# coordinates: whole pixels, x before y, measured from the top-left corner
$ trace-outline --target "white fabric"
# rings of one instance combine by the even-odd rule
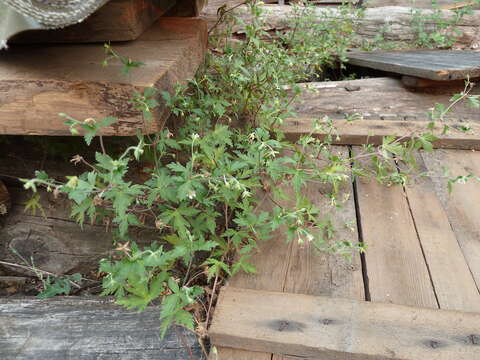
[[[42,29],[44,27],[36,21],[30,18],[24,16],[4,4],[0,3],[0,50],[7,48],[7,40],[14,35],[20,32],[28,30]]]
[[[84,20],[99,8],[110,0],[0,0],[0,50],[7,47],[7,40],[14,35],[20,32],[28,30],[61,28],[78,23]]]

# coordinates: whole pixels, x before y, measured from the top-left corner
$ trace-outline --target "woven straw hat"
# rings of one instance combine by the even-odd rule
[[[46,28],[61,28],[81,22],[98,9],[105,4],[109,0],[0,0],[2,2],[23,15],[34,20]]]

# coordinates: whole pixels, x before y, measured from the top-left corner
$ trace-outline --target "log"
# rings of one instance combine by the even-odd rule
[[[360,43],[365,40],[371,40],[377,37],[381,31],[385,40],[394,42],[405,43],[410,43],[414,40],[416,35],[412,23],[412,8],[408,7],[394,6],[382,6],[384,7],[370,8],[365,9],[363,18],[355,20],[356,26],[357,41]],[[455,48],[469,48],[476,49],[480,47],[480,11],[476,10],[472,15],[465,16],[459,23],[457,27],[463,35],[457,37]],[[264,12],[262,17],[266,24],[265,26],[266,30],[279,30],[288,28],[289,20],[294,14],[293,7],[286,5],[264,5]],[[336,10],[318,6],[315,10],[317,21],[322,21],[327,16],[341,20]],[[423,10],[426,31],[432,31],[435,27],[435,22],[429,16],[433,10]],[[237,15],[241,17],[247,24],[251,16],[250,16],[246,7],[240,7],[235,10]],[[454,17],[455,15],[452,11],[446,10],[442,10],[443,16],[447,19]],[[244,32],[243,26],[239,25],[235,29],[236,32],[240,33]]]
[[[59,297],[44,300],[29,298],[0,298],[0,346],[3,360],[25,360],[29,359],[48,360],[80,359],[85,360],[148,360],[204,359],[202,352],[194,334],[178,326],[171,327],[162,340],[159,336],[159,308],[149,307],[142,313],[130,311],[113,304],[113,299],[89,297]]]
[[[113,234],[105,226],[84,224],[82,228],[70,218],[70,202],[64,198],[55,199],[52,194],[41,192],[40,204],[42,208],[34,214],[25,211],[25,203],[32,197],[31,193],[19,188],[10,188],[12,199],[12,209],[4,219],[0,232],[0,261],[18,264],[23,264],[23,260],[18,257],[15,252],[19,253],[24,260],[31,262],[39,269],[59,275],[78,272],[83,274],[87,274],[98,269],[98,261],[111,255],[114,253]],[[156,230],[136,229],[132,231],[132,240],[142,245],[146,245],[157,239]],[[32,271],[8,266],[8,271],[21,275],[32,275]]]
[[[206,52],[207,30],[204,20],[190,18],[162,18],[136,41],[116,45],[115,50],[122,56],[145,63],[140,67],[132,70],[128,76],[121,73],[123,65],[114,61],[107,67],[101,66],[105,57],[103,45],[55,45],[39,47],[13,46],[0,57],[0,134],[49,135],[71,135],[63,119],[57,115],[63,112],[81,121],[87,118],[101,119],[107,116],[113,116],[121,119],[102,131],[103,135],[127,136],[135,135],[137,130],[149,133],[159,131],[169,114],[169,110],[164,106],[157,108],[151,122],[144,121],[142,112],[131,101],[135,92],[142,93],[147,86],[159,89],[158,102],[163,103],[159,92],[172,90],[177,83],[193,77]]]
[[[35,30],[22,33],[14,37],[8,42],[15,43],[85,43],[115,41],[124,41],[135,40],[157,20],[165,13],[176,4],[177,0],[111,0],[88,18],[84,22],[61,29],[49,30]]]
[[[480,349],[480,336],[479,331],[480,313],[473,313],[412,307],[345,299],[223,287],[210,332],[211,340],[218,345],[310,359],[384,360],[389,359],[416,360],[426,359],[447,360],[477,360]]]

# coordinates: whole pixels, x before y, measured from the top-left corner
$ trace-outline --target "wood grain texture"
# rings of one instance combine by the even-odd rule
[[[0,216],[5,215],[7,214],[11,206],[10,195],[8,190],[4,183],[0,180]]]
[[[115,41],[124,41],[135,40],[157,20],[172,7],[175,5],[177,0],[111,0],[84,21],[80,23],[61,29],[51,30],[27,31],[12,38],[9,42],[14,43],[85,43]]]
[[[314,119],[310,118],[292,118],[285,120],[281,127],[288,139],[293,140],[297,140],[303,135],[309,134],[320,139],[324,139],[331,133],[338,135],[338,137],[333,139],[333,144],[350,145],[360,145],[365,144],[382,145],[385,136],[393,136],[407,140],[420,135],[426,132],[430,132],[438,138],[431,143],[436,148],[465,149],[480,150],[480,124],[475,123],[470,126],[471,130],[467,131],[460,131],[461,123],[438,123],[431,129],[428,128],[429,123],[425,121],[414,122],[404,121],[376,120],[359,120],[355,121],[339,120],[334,120],[333,123],[335,129],[332,133],[328,128],[314,130]],[[452,129],[445,134],[441,134],[445,125]]]
[[[249,289],[316,295],[343,297],[360,300],[365,299],[360,258],[359,254],[354,254],[351,262],[338,255],[316,252],[312,244],[307,242],[300,244],[294,240],[287,244],[285,230],[283,228],[273,232],[271,240],[259,244],[259,252],[253,256],[252,261],[257,269],[257,274],[249,275],[239,273],[229,280],[229,285]],[[358,241],[358,234],[349,228],[356,229],[356,219],[352,185],[347,185],[340,191],[339,198],[347,199],[342,208],[336,209],[330,205],[330,201],[326,196],[329,189],[319,183],[312,183],[304,188],[304,193],[322,212],[326,216],[332,220],[333,226],[337,229],[333,241],[349,241],[356,245]],[[210,360],[287,360],[286,358],[268,353],[250,352],[219,347],[217,356],[210,354]],[[348,157],[348,148],[336,147],[335,151],[339,156]],[[261,208],[267,209],[272,206],[267,198]],[[291,189],[285,188],[285,192],[291,196],[293,194]],[[283,202],[286,207],[293,200]],[[320,161],[319,166],[324,162]]]
[[[77,119],[94,118],[99,120],[106,116],[118,117],[119,121],[103,131],[104,135],[126,136],[135,134],[138,129],[146,133],[155,131],[161,126],[169,113],[165,106],[159,106],[154,115],[154,121],[144,124],[141,112],[129,101],[135,92],[143,92],[144,87],[154,87],[161,91],[172,91],[175,84],[193,76],[203,57],[206,47],[206,23],[199,19],[175,18],[166,18],[160,20],[136,41],[116,45],[114,49],[123,56],[136,60],[141,60],[145,65],[131,71],[129,77],[121,74],[122,64],[113,62],[107,67],[101,66],[105,57],[103,45],[55,45],[39,47],[13,46],[0,57],[0,134],[57,135],[70,135],[68,127],[63,124],[64,119],[59,117],[57,113],[64,112]],[[162,102],[158,94],[158,101]]]
[[[374,181],[376,180],[357,179],[357,199],[363,240],[368,248],[365,255],[367,266],[371,301],[423,307],[438,308],[428,269],[422,251],[406,197],[402,187],[397,185],[388,187]],[[361,151],[354,147],[354,155],[358,155]]]
[[[463,82],[451,84],[444,87],[430,87],[419,89],[410,89],[404,86],[399,79],[382,77],[366,79],[303,84],[302,87],[306,89],[295,101],[293,105],[295,111],[299,117],[317,117],[322,118],[326,115],[332,119],[345,119],[347,115],[360,114],[365,120],[394,120],[429,121],[428,111],[438,103],[447,105],[452,95],[463,90],[464,86]],[[462,103],[445,117],[445,121],[480,122],[479,111]],[[480,88],[474,88],[472,94],[480,94]]]
[[[89,360],[154,360],[203,359],[202,353],[199,347],[194,334],[180,327],[172,327],[167,333],[164,339],[159,339],[159,308],[149,307],[143,312],[139,313],[127,310],[114,304],[112,300],[104,298],[59,297],[45,300],[26,298],[0,298],[0,344],[2,360],[25,360],[29,359],[48,360],[80,359]]]
[[[23,262],[12,252],[12,248],[25,259],[32,259],[37,268],[57,274],[76,272],[86,274],[97,269],[99,260],[108,256],[114,252],[113,239],[112,233],[106,230],[106,226],[85,224],[82,228],[70,218],[70,202],[65,199],[56,199],[42,191],[40,203],[44,212],[38,211],[34,214],[24,211],[25,203],[32,195],[21,189],[9,188],[12,195],[12,208],[8,216],[4,217],[0,231],[0,260],[12,263],[19,263]],[[133,232],[133,239],[140,244],[148,244],[157,238],[154,231],[136,228]],[[9,271],[20,274],[33,274],[29,271],[9,266]]]
[[[432,9],[432,0],[415,0],[414,2],[410,0],[365,0],[363,4],[367,7],[374,7],[397,6],[406,6],[406,7],[410,6],[421,9]],[[444,9],[449,6],[454,7],[457,1],[453,0],[436,0],[437,5]]]
[[[449,218],[435,192],[434,184],[431,179],[421,177],[405,188],[408,202],[431,278],[437,300],[441,309],[456,310],[480,313],[480,295],[451,225]],[[419,171],[424,172],[428,171],[420,155],[418,155]]]
[[[348,62],[353,65],[371,68],[373,69],[430,79],[440,81],[480,77],[480,53],[476,51],[472,51],[464,50],[460,51],[450,50],[412,50],[410,51],[386,51],[364,52],[352,52],[348,54]]]
[[[412,8],[404,6],[383,6],[381,7],[369,8],[365,9],[364,15],[356,21],[356,36],[359,43],[375,39],[381,29],[384,40],[402,43],[411,43],[416,37],[415,29],[411,26],[412,22]],[[480,46],[480,35],[479,31],[480,21],[480,12],[476,10],[470,15],[466,16],[461,20],[456,28],[462,33],[456,37],[455,48],[465,48],[478,49]],[[275,29],[279,30],[288,28],[289,24],[289,20],[294,14],[293,7],[286,5],[265,5],[262,17],[267,30],[271,30]],[[323,7],[317,7],[315,10],[316,14],[315,18],[321,22],[326,13],[329,17],[341,19],[334,9]],[[426,9],[422,13],[425,18],[425,31],[434,31],[436,24],[434,19],[431,15],[434,11]],[[246,22],[250,21],[250,16],[246,7],[241,7],[234,11]],[[455,15],[452,11],[444,10],[440,14],[446,19],[452,19]],[[234,29],[240,33],[245,30],[243,25],[239,25]]]
[[[476,152],[456,150],[438,150],[432,153],[422,153],[426,168],[432,173],[431,178],[434,184],[435,191],[443,206],[448,217],[450,225],[454,232],[478,289],[480,288],[480,231],[479,224],[480,204],[480,185],[477,181],[472,180],[464,184],[459,184],[455,185],[451,194],[448,193],[447,186],[448,178],[460,175],[474,174],[478,176],[480,173],[480,153]],[[449,170],[449,176],[444,176],[444,167]]]
[[[480,317],[479,313],[460,312],[383,304],[336,298],[251,290],[230,287],[226,287],[222,290],[214,321],[210,330],[210,336],[215,343],[242,348],[320,359],[339,359],[359,360],[374,359],[378,360],[389,359],[416,360],[425,359],[448,360],[478,360],[479,349],[478,336]]]

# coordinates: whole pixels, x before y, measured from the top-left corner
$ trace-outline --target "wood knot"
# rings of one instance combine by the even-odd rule
[[[444,344],[442,344],[442,342],[435,340],[426,340],[424,344],[428,347],[435,349],[440,348],[444,346]]]
[[[283,320],[278,320],[272,321],[269,325],[269,327],[273,330],[281,332],[294,332],[298,331],[303,332],[304,327],[306,326],[302,323],[296,321],[292,321],[281,319]]]
[[[480,335],[474,334],[472,334],[467,337],[468,341],[469,344],[474,345],[480,345]]]

